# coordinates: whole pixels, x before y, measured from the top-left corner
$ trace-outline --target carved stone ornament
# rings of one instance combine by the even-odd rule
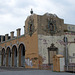
[[[34,31],[34,20],[29,20],[28,25],[28,32],[31,37]]]
[[[54,46],[53,42],[49,48],[48,46],[48,49],[49,51],[54,50],[58,50],[58,48]]]
[[[49,19],[48,17],[48,23],[47,27],[48,31],[51,35],[55,34],[57,30],[56,24],[56,20],[55,20],[52,18]]]

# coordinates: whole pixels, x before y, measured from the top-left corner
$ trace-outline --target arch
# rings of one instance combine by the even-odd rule
[[[17,46],[18,45],[14,44],[12,46],[13,49],[13,46],[16,46],[16,48],[19,48]]]
[[[2,52],[2,64],[1,62],[2,66],[5,66],[5,49],[3,47]]]
[[[18,62],[19,67],[24,67],[25,65],[25,47],[23,43],[21,43],[18,48],[18,52],[19,60],[19,64]]]
[[[13,67],[17,67],[17,49],[16,45],[13,45],[12,50],[12,65]]]
[[[6,50],[6,66],[10,66],[11,64],[11,51],[9,45]]]

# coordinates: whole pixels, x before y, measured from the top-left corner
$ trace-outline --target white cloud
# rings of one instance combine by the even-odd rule
[[[30,9],[33,8],[34,13],[43,15],[43,14],[47,12],[52,13],[58,15],[58,17],[65,19],[66,24],[67,23],[71,23],[75,24],[75,17],[74,15],[75,11],[74,7],[75,9],[75,0],[61,0],[63,1],[59,0],[31,0],[33,1],[27,0],[0,0],[0,34],[4,34],[9,33],[13,30],[17,30],[16,29],[21,27],[22,29],[22,35],[23,33],[24,29],[23,31],[24,22],[27,16],[30,15]]]

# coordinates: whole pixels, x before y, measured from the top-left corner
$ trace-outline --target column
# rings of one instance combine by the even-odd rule
[[[12,57],[13,53],[11,51],[11,68],[12,66]]]
[[[19,51],[17,51],[17,67],[19,67]]]
[[[7,60],[7,53],[5,53],[5,66],[6,68]]]
[[[0,66],[2,66],[2,55],[0,50]]]

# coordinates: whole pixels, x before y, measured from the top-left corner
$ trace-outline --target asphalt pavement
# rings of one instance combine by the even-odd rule
[[[24,71],[20,70],[22,71],[17,71],[17,70],[15,71],[11,70],[13,71],[9,70],[0,69],[0,75],[75,75],[75,73],[71,73],[63,72],[53,72],[49,70],[22,70]]]

